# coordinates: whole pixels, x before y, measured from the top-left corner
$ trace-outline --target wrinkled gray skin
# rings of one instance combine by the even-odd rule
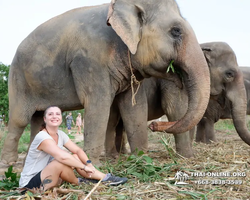
[[[187,111],[188,103],[188,98],[186,89],[177,87],[174,82],[163,79],[149,78],[144,80],[136,96],[137,104],[131,108],[131,90],[119,94],[115,99],[110,114],[110,118],[107,131],[106,144],[106,154],[113,157],[117,156],[119,152],[126,153],[127,151],[125,145],[128,140],[131,152],[133,152],[137,149],[146,152],[148,149],[148,134],[147,121],[159,118],[166,113],[169,121],[175,121],[183,117]],[[180,134],[174,134],[176,147],[178,153],[185,157],[193,157],[193,152],[188,131]],[[124,128],[128,139],[122,137],[124,137],[123,128]],[[189,128],[190,129],[196,125],[194,122]]]
[[[247,110],[246,114],[249,115],[250,115],[250,67],[240,67],[241,72],[242,70],[244,80],[244,84],[246,92],[247,98]]]
[[[244,80],[248,80],[249,82],[250,78],[250,65],[249,67],[247,66],[241,66],[239,67],[243,74],[243,76]]]
[[[237,63],[235,54],[231,48],[227,44],[223,43],[204,43],[206,44],[201,44],[204,54],[208,62],[210,72],[211,82],[211,93],[209,102],[208,107],[203,117],[197,126],[196,141],[199,142],[209,143],[212,141],[216,141],[214,128],[214,124],[220,119],[232,119],[237,132],[243,141],[249,145],[250,145],[250,134],[247,128],[246,121],[247,100],[246,93],[242,73]]]
[[[84,150],[88,153],[95,164],[99,163],[99,157],[104,147],[105,138],[111,105],[115,95],[127,90],[130,86],[131,74],[128,55],[130,54],[134,73],[138,79],[153,76],[161,78],[171,78],[171,73],[165,73],[170,62],[174,59],[174,67],[183,71],[183,80],[190,98],[189,108],[183,119],[177,122],[169,128],[169,132],[176,133],[185,131],[192,121],[190,117],[196,113],[194,121],[199,121],[205,111],[208,102],[210,90],[209,86],[210,82],[207,65],[194,33],[188,22],[182,17],[175,1],[171,0],[150,1],[132,0],[113,0],[111,3],[93,7],[86,7],[75,9],[53,18],[36,28],[19,46],[12,62],[9,75],[9,129],[2,152],[1,158],[3,162],[8,163],[16,162],[18,156],[17,152],[18,142],[27,124],[31,122],[31,142],[38,131],[43,120],[43,112],[49,105],[57,105],[64,111],[85,108]]]
[[[247,109],[246,114],[249,115],[250,115],[250,80],[244,79],[244,83],[246,91],[247,99]]]

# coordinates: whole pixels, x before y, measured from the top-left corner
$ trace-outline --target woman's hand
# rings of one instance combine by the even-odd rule
[[[84,171],[88,174],[91,179],[92,174],[96,173],[95,172],[95,167],[92,165],[87,165],[89,166],[85,165]]]

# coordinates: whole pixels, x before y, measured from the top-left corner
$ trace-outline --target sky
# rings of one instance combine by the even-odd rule
[[[200,43],[218,41],[227,42],[234,51],[237,57],[238,64],[241,66],[250,66],[250,11],[250,0],[176,0],[183,17],[190,23],[193,28],[199,42]],[[10,65],[15,54],[17,48],[24,38],[38,26],[49,19],[55,16],[72,9],[83,6],[96,5],[110,2],[110,0],[28,0],[0,0],[0,62],[6,65]]]

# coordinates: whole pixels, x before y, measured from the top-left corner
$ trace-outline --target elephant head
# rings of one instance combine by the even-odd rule
[[[211,95],[210,100],[206,114],[209,118],[213,116],[214,120],[230,118],[232,117],[234,125],[239,135],[243,141],[250,145],[250,134],[247,128],[246,123],[246,115],[247,105],[246,92],[244,84],[243,76],[237,63],[236,56],[234,52],[231,48],[227,43],[219,42],[213,42],[209,43],[200,44],[206,58],[210,72],[211,84]],[[217,107],[210,108],[216,104],[212,102],[216,102]],[[219,113],[220,108],[222,113]],[[217,114],[214,113],[217,112]]]
[[[210,84],[209,71],[205,60],[194,32],[189,24],[181,15],[178,6],[174,0],[162,0],[158,1],[150,0],[146,2],[138,0],[112,0],[109,9],[107,24],[112,26],[112,27],[126,45],[131,53],[132,63],[133,67],[137,69],[143,77],[147,77],[152,76],[160,78],[169,78],[170,76],[168,72],[169,64],[173,62],[173,68],[177,71],[181,71],[183,82],[187,89],[189,98],[188,109],[183,118],[176,122],[169,128],[166,131],[170,133],[182,133],[194,127],[200,120],[204,113],[208,103],[210,91]]]

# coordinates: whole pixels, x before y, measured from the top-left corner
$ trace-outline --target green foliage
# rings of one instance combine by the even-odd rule
[[[12,192],[6,191],[0,191],[0,198],[1,200],[4,199],[12,199],[7,197],[10,197],[16,196],[20,195],[19,191],[10,191]]]
[[[170,71],[170,68],[172,72],[178,74],[179,78],[182,79],[183,79],[183,75],[181,70],[177,68],[174,68],[173,63],[174,63],[174,59],[173,61],[172,59],[167,68],[166,74],[167,73]]]
[[[235,129],[232,119],[222,119],[224,120],[220,120],[216,123],[215,124],[215,129],[218,130],[222,130],[226,131],[224,130],[231,131],[235,131]]]
[[[0,130],[0,135],[1,133],[0,140],[0,153],[1,155],[1,151],[3,147],[4,141],[7,135],[7,129],[6,131],[2,130]]]
[[[8,120],[8,111],[9,107],[8,94],[8,78],[9,70],[10,66],[7,66],[2,63],[0,63],[0,98],[0,117],[1,115],[6,124]]]
[[[186,194],[189,195],[194,199],[198,199],[207,200],[209,199],[208,196],[209,195],[214,192],[218,190],[219,189],[215,189],[210,191],[206,194],[204,194],[200,192],[186,191],[178,191],[178,193]]]
[[[11,166],[9,167],[7,172],[5,172],[5,178],[1,181],[0,182],[0,189],[3,190],[12,190],[16,189],[19,185],[19,178],[16,173],[13,172],[13,166]]]
[[[18,148],[18,153],[26,152],[28,151],[28,147],[30,142],[30,130],[26,129],[28,130],[25,129],[25,130],[21,137],[19,141]]]
[[[177,164],[177,160],[174,155],[175,153],[173,149],[170,144],[170,138],[166,139],[163,135],[161,138],[161,143],[163,143],[172,160],[173,160],[175,164]]]
[[[75,138],[75,136],[73,135],[68,135],[68,137],[72,140],[76,139]]]
[[[131,176],[136,177],[139,181],[144,182],[153,182],[157,180],[161,180],[166,176],[162,175],[164,174],[168,171],[170,171],[172,166],[176,164],[172,163],[171,163],[160,165],[162,164],[157,163],[157,166],[156,164],[153,160],[153,159],[146,155],[145,155],[143,151],[139,151],[138,153],[137,151],[137,155],[130,155],[125,161],[120,160],[117,164],[116,166],[109,164],[111,163],[106,163],[107,170],[110,172],[120,176]],[[121,169],[125,169],[122,172]]]
[[[173,66],[174,60],[171,60],[171,61],[167,69],[166,73],[168,73],[170,69],[171,69],[174,74],[175,72],[175,70]]]

